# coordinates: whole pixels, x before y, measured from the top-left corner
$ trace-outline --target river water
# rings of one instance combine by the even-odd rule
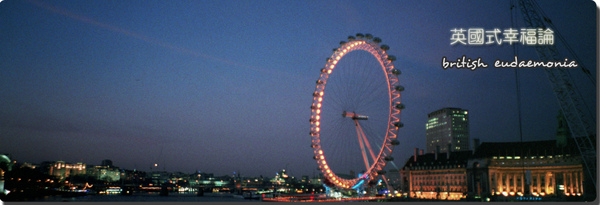
[[[35,201],[65,202],[257,202],[257,200],[251,200],[235,197],[230,194],[209,193],[202,196],[198,196],[192,193],[171,193],[167,196],[161,196],[157,193],[137,193],[132,195],[92,195],[76,197],[63,197],[59,196],[45,197]]]

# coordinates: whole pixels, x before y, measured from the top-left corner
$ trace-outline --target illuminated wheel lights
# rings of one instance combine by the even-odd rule
[[[389,112],[387,126],[387,131],[383,142],[377,156],[364,174],[373,179],[376,177],[385,173],[383,170],[387,162],[394,159],[391,157],[392,149],[400,143],[396,140],[398,128],[404,127],[400,120],[400,112],[406,107],[400,101],[400,92],[404,91],[404,87],[398,84],[398,77],[401,73],[400,70],[394,67],[393,63],[397,57],[386,54],[390,47],[386,45],[377,45],[382,42],[379,37],[374,37],[370,34],[358,34],[355,36],[349,36],[347,41],[341,41],[338,48],[333,49],[333,53],[330,57],[326,59],[326,64],[321,70],[321,74],[319,78],[316,82],[317,86],[313,95],[313,103],[311,107],[311,119],[310,117],[311,130],[310,134],[312,141],[311,147],[313,148],[319,169],[329,181],[339,188],[349,188],[355,185],[362,179],[358,178],[350,179],[344,179],[337,176],[330,168],[325,159],[325,155],[320,142],[322,125],[329,126],[321,123],[321,110],[324,105],[322,103],[326,96],[325,87],[330,76],[335,75],[334,72],[339,61],[343,59],[345,55],[353,51],[361,50],[369,52],[372,56],[376,58],[385,74],[388,94]]]

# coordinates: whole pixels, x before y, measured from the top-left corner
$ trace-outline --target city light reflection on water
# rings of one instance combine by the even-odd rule
[[[250,200],[241,198],[237,198],[230,194],[217,194],[201,196],[198,196],[194,193],[171,193],[167,196],[160,196],[159,193],[138,193],[140,194],[126,195],[117,194],[113,195],[92,195],[76,197],[63,197],[59,196],[45,197],[35,201],[63,202],[256,202],[256,200]]]

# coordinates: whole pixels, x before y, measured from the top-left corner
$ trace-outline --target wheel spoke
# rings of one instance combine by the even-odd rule
[[[384,176],[382,171],[393,150],[393,144],[397,146],[396,135],[399,126],[400,110],[394,106],[400,103],[400,89],[394,89],[398,82],[397,73],[390,59],[396,59],[385,52],[390,47],[378,45],[380,38],[363,38],[361,34],[354,37],[334,51],[321,71],[313,97],[313,103],[311,107],[310,132],[315,158],[328,186],[333,186],[343,189],[349,189],[361,182],[364,186],[370,183],[362,183],[363,179],[372,182],[380,175]],[[364,176],[360,178],[353,176],[349,179],[338,176],[339,170],[349,169],[354,171],[360,163],[360,154],[365,167]],[[349,144],[357,142],[348,138],[353,135],[351,125],[354,125],[359,146]]]

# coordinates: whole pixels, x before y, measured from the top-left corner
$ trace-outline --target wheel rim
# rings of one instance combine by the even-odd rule
[[[399,73],[398,69],[394,68],[393,62],[396,58],[387,54],[386,50],[390,48],[385,45],[377,45],[380,41],[367,34],[366,38],[361,34],[356,34],[357,38],[349,37],[349,42],[341,42],[340,45],[327,60],[325,66],[321,71],[313,97],[313,102],[311,106],[310,131],[314,156],[319,168],[325,177],[325,183],[329,186],[334,186],[345,189],[349,189],[366,181],[375,181],[385,166],[388,160],[392,159],[391,156],[394,146],[398,144],[397,137],[397,131],[402,126],[400,122],[400,112],[404,107],[401,103],[400,94],[404,87],[399,86],[397,76]],[[385,77],[383,88],[387,94],[386,105],[383,105],[381,109],[387,109],[387,120],[385,132],[376,155],[371,151],[371,160],[367,163],[369,157],[364,157],[365,163],[368,167],[361,177],[343,178],[334,173],[325,154],[329,150],[324,150],[321,137],[325,139],[330,136],[322,136],[322,127],[331,125],[322,124],[322,109],[326,109],[327,101],[335,101],[335,99],[325,99],[329,95],[326,91],[326,84],[333,83],[335,78],[330,78],[330,76],[335,76],[339,64],[341,64],[344,58],[356,51],[368,52],[376,61],[379,65],[381,75]],[[352,110],[342,110],[347,111],[352,112]],[[343,111],[339,111],[341,115]],[[365,152],[363,149],[363,156]]]

